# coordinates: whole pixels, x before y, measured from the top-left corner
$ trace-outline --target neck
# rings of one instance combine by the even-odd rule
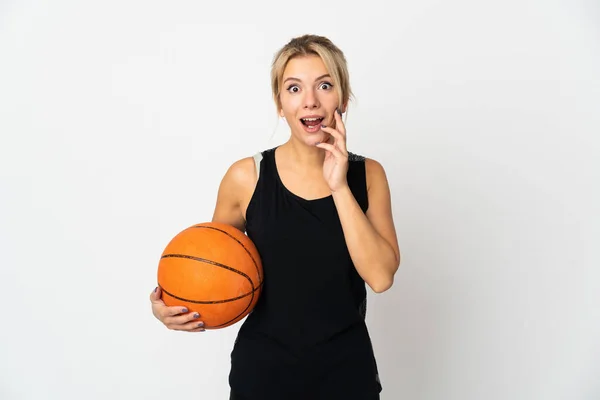
[[[309,169],[318,168],[322,168],[325,155],[325,151],[317,147],[308,145],[297,140],[292,136],[287,142],[280,146],[287,155],[288,159],[295,164]]]

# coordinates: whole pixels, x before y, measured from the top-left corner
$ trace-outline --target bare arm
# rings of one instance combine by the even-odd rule
[[[217,202],[213,216],[212,221],[229,224],[244,232],[245,228],[245,208],[254,188],[256,176],[253,158],[247,158],[238,161],[230,167],[223,178],[218,191]],[[170,329],[193,332],[199,332],[205,330],[203,321],[198,313],[193,313],[182,307],[177,306],[167,307],[161,298],[161,288],[157,287],[150,295],[153,315]]]
[[[369,207],[365,215],[348,187],[334,193],[333,197],[339,214],[350,255],[358,272],[368,285],[378,294],[392,287],[394,275],[400,265],[400,253],[392,216],[390,192],[384,169],[379,163],[373,160],[366,159]]]
[[[256,172],[253,158],[249,157],[237,161],[229,167],[220,184],[217,196],[217,200],[212,219],[213,222],[219,222],[231,225],[243,232],[245,231],[245,209],[254,189],[256,180]]]

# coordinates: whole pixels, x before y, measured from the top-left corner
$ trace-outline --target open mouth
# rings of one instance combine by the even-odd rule
[[[315,118],[302,118],[299,120],[303,123],[302,124],[308,127],[313,128],[317,126],[320,126],[324,118],[322,117],[317,117]]]

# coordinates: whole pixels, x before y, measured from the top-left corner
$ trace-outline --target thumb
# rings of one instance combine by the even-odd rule
[[[151,293],[150,296],[150,300],[154,303],[162,303],[161,297],[161,293],[162,293],[161,289],[158,285]]]

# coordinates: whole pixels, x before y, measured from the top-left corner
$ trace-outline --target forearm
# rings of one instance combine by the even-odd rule
[[[382,292],[388,289],[393,284],[393,277],[399,266],[399,260],[391,245],[376,231],[354,197],[349,187],[333,192],[333,197],[341,223],[348,249],[353,262],[359,274],[375,292]]]

